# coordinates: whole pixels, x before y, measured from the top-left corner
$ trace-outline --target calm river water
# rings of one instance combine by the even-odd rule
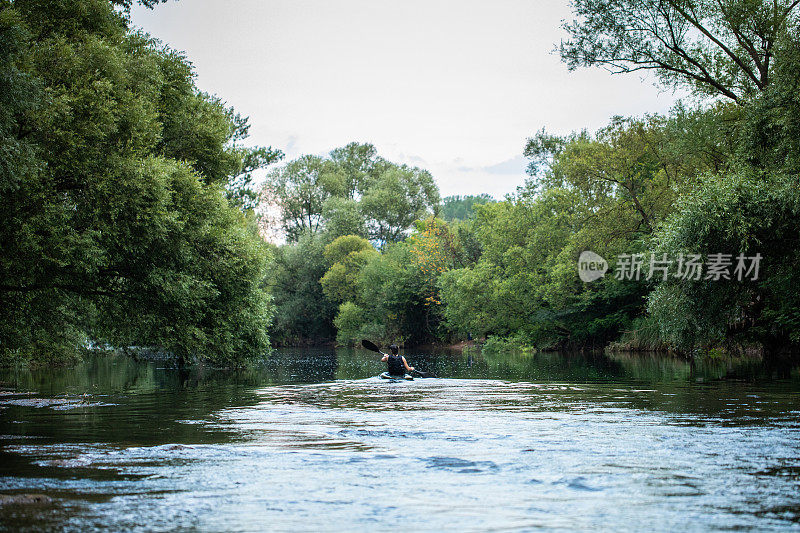
[[[97,358],[71,370],[0,372],[0,494],[45,494],[53,500],[39,505],[0,504],[0,530],[129,530],[274,531],[503,530],[800,530],[800,373],[797,368],[721,363],[697,367],[678,361],[633,356],[519,355],[478,356],[406,353],[412,365],[435,371],[439,378],[393,383],[375,377],[383,369],[372,353],[358,350],[281,350],[261,369],[239,373],[198,369],[182,373],[157,363],[138,363],[119,357]]]

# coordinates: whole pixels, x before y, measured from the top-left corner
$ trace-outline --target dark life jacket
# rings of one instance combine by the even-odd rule
[[[395,376],[404,376],[405,372],[404,366],[402,360],[402,356],[398,354],[398,355],[389,354],[387,362],[388,368],[388,374]]]

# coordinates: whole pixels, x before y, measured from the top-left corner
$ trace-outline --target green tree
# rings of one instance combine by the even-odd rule
[[[320,281],[325,295],[332,301],[336,302],[353,301],[357,300],[357,283],[359,272],[372,256],[377,253],[367,239],[353,235],[340,236],[325,247],[324,254],[326,260],[331,266]]]
[[[334,323],[337,330],[337,343],[352,345],[360,338],[366,337],[381,338],[383,333],[375,331],[374,324],[369,324],[365,310],[370,307],[370,300],[362,301],[359,289],[359,278],[361,269],[379,254],[366,239],[353,235],[346,235],[337,238],[325,247],[324,256],[330,267],[320,281],[324,293],[329,300],[340,304]]]
[[[572,69],[581,66],[601,66],[617,73],[652,69],[666,85],[686,85],[702,94],[725,97],[739,103],[770,86],[775,71],[783,60],[792,60],[784,44],[785,37],[797,29],[799,4],[793,0],[774,1],[726,0],[711,2],[700,0],[574,0],[572,6],[577,19],[563,26],[571,36],[558,47],[563,59]]]
[[[335,319],[334,323],[337,329],[337,342],[344,345],[353,345],[359,342],[360,338],[374,336],[367,334],[362,334],[365,318],[364,310],[352,301],[346,301],[341,304]]]
[[[320,281],[329,267],[323,254],[327,241],[320,237],[301,236],[297,243],[277,247],[275,253],[275,261],[270,265],[269,288],[274,297],[275,313],[271,334],[274,343],[286,345],[316,344],[332,340],[336,333],[332,322],[338,307],[324,295]]]
[[[325,221],[325,230],[331,238],[334,238],[346,235],[355,235],[366,237],[366,231],[365,222],[360,212],[358,202],[352,199],[337,197],[332,197],[327,199],[323,205],[322,213],[322,217]]]
[[[691,156],[685,154],[687,111],[678,107],[671,117],[651,116],[640,119],[616,119],[593,136],[585,132],[559,138],[541,132],[529,141],[525,153],[532,160],[530,180],[506,201],[478,206],[471,233],[481,246],[477,261],[444,273],[439,281],[447,326],[456,333],[520,338],[539,347],[569,347],[600,346],[613,339],[636,318],[644,314],[644,297],[649,289],[648,284],[619,283],[611,277],[586,285],[577,276],[577,258],[586,249],[608,258],[645,249],[654,231],[671,215],[678,192],[696,186],[696,174],[712,169],[726,148],[719,133],[717,145],[708,140],[703,144],[716,150],[699,150]]]
[[[270,173],[264,191],[265,198],[280,208],[284,233],[290,242],[295,242],[301,234],[312,235],[325,232],[331,233],[334,237],[351,234],[364,235],[379,247],[402,239],[415,221],[436,210],[439,203],[439,193],[431,175],[425,170],[394,164],[379,157],[373,145],[351,143],[331,152],[330,158],[315,156],[303,156]]]
[[[283,227],[289,241],[295,242],[303,235],[312,236],[322,230],[324,222],[323,215],[324,206],[329,199],[343,196],[346,186],[345,176],[329,161],[321,157],[307,155],[290,162],[286,165],[271,172],[266,185],[268,196],[276,201],[282,212]]]
[[[358,329],[365,337],[384,339],[387,332],[407,331],[401,327],[392,329],[388,324],[396,324],[396,319],[387,318],[391,313],[383,311],[382,291],[375,297],[363,293],[362,270],[379,260],[373,244],[386,249],[390,243],[402,241],[417,220],[425,217],[439,205],[438,190],[430,174],[423,170],[395,164],[380,158],[372,145],[352,143],[331,152],[330,158],[305,156],[272,173],[266,188],[266,197],[280,206],[289,244],[279,250],[279,258],[295,255],[288,249],[313,240],[318,248],[329,244],[326,257],[306,258],[308,265],[301,268],[302,289],[298,290],[289,279],[289,265],[281,265],[277,270],[288,281],[275,285],[275,299],[278,309],[272,336],[280,342],[292,343],[305,341],[301,325],[314,332],[309,338],[324,340],[334,321],[336,312],[329,309],[332,304],[351,302],[365,313],[351,313],[348,324],[353,325],[352,317],[365,317]],[[338,249],[354,243],[357,247],[334,259]],[[469,250],[473,255],[480,252],[472,239]],[[470,233],[463,227],[459,234],[469,240]],[[346,343],[354,340],[346,334],[338,342]],[[317,310],[316,314],[306,311],[303,306]],[[284,309],[296,309],[291,313],[284,313]],[[310,272],[318,272],[315,281]]]
[[[800,56],[797,52],[800,47],[800,23],[787,31],[776,52],[782,59],[775,66],[771,84],[756,98],[752,99],[742,111],[742,118],[735,123],[735,134],[731,136],[736,142],[736,160],[740,165],[760,172],[771,171],[791,175],[800,173],[800,102],[796,96],[800,85]]]
[[[737,113],[725,115],[733,119],[730,138],[734,141],[728,164],[702,179],[700,185],[683,196],[676,212],[654,237],[652,246],[673,256],[681,253],[708,254],[729,253],[736,257],[740,254],[753,257],[758,252],[764,257],[759,279],[751,283],[737,280],[698,281],[669,279],[660,283],[648,297],[650,317],[663,339],[688,354],[696,348],[723,346],[739,351],[743,345],[761,345],[770,358],[786,351],[797,351],[800,341],[798,334],[798,302],[791,284],[799,267],[795,249],[799,228],[797,220],[797,175],[800,165],[797,123],[800,113],[796,89],[800,83],[800,62],[796,53],[800,42],[797,23],[783,33],[774,50],[776,59],[770,73],[769,84],[741,106]]]
[[[115,346],[153,346],[185,359],[198,357],[233,366],[265,352],[272,305],[261,286],[268,254],[236,202],[227,199],[230,180],[240,174],[251,151],[238,148],[235,143],[243,138],[242,120],[217,100],[197,91],[188,61],[144,35],[128,30],[126,16],[105,0],[72,0],[68,2],[0,2],[0,62],[3,106],[0,112],[0,177],[2,225],[0,229],[0,303],[6,311],[0,318],[0,354],[5,362],[70,358],[87,339]]]
[[[375,179],[388,163],[378,156],[376,148],[370,143],[361,144],[352,142],[345,146],[330,151],[330,158],[346,178],[344,197],[351,200],[356,199],[365,193]]]
[[[373,255],[360,271],[358,280],[359,300],[365,308],[365,319],[361,331],[366,337],[379,339],[383,342],[405,342],[412,344],[432,340],[431,330],[426,325],[430,310],[426,302],[427,295],[424,275],[414,262],[414,256],[407,242],[401,242],[387,246],[383,253]]]
[[[691,354],[694,348],[757,342],[772,356],[783,350],[797,349],[797,302],[790,281],[798,266],[795,254],[797,173],[800,169],[797,88],[800,84],[800,31],[798,2],[727,0],[714,3],[676,0],[632,2],[577,0],[574,4],[577,19],[566,26],[572,37],[560,45],[561,56],[571,67],[600,65],[619,73],[651,68],[668,85],[687,85],[696,96],[722,97],[732,103],[726,104],[712,97],[712,105],[688,111],[680,105],[661,129],[667,136],[667,142],[655,142],[658,165],[663,166],[663,178],[672,181],[672,192],[656,186],[648,201],[642,201],[644,191],[635,180],[614,185],[626,189],[631,202],[635,193],[644,208],[638,212],[642,220],[650,205],[656,224],[648,224],[650,236],[639,243],[669,254],[756,253],[769,249],[761,280],[754,282],[667,279],[648,289],[648,316],[643,329],[654,330],[672,346]],[[568,149],[563,141],[542,136],[528,146],[536,166],[547,161],[550,154]],[[610,153],[624,153],[628,148],[613,146]]]
[[[536,161],[547,161],[543,167],[536,163],[534,168],[544,168],[528,185],[528,189],[562,188],[577,191],[583,201],[579,204],[594,227],[602,226],[611,239],[620,232],[626,232],[633,236],[649,234],[671,210],[676,195],[693,183],[697,175],[715,166],[715,152],[698,154],[690,160],[682,150],[674,151],[674,144],[683,145],[687,132],[675,126],[676,118],[653,115],[640,119],[614,117],[610,125],[600,130],[593,138],[585,132],[556,140],[543,132],[528,141],[525,154]],[[683,108],[678,108],[676,115],[680,116]],[[556,147],[549,152],[547,146]]]
[[[441,218],[446,221],[451,222],[457,220],[468,220],[474,216],[474,206],[481,205],[487,203],[494,202],[494,200],[489,194],[481,194],[479,195],[457,195],[445,197],[442,201],[441,214]]]
[[[369,238],[381,248],[388,244],[401,241],[405,236],[407,231],[416,220],[424,218],[439,205],[440,200],[438,190],[429,172],[421,169],[395,165],[383,171],[362,198],[360,204],[361,211],[365,218]]]
[[[656,242],[658,249],[676,257],[680,254],[701,254],[706,263],[710,254],[731,253],[730,279],[667,279],[649,297],[649,309],[664,339],[683,351],[690,352],[697,346],[744,345],[756,343],[764,347],[769,357],[775,357],[783,351],[800,345],[800,297],[794,287],[800,263],[800,235],[797,221],[800,214],[800,199],[796,178],[779,177],[768,180],[743,175],[712,179],[696,193],[684,199],[679,210],[660,233]],[[758,274],[743,272],[741,278],[736,272],[739,253],[745,257],[744,267],[753,267],[753,256],[761,255]]]

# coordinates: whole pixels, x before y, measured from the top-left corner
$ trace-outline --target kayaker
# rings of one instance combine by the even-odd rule
[[[405,373],[414,371],[414,367],[409,366],[404,356],[399,355],[399,347],[394,344],[389,346],[390,353],[383,356],[382,361],[387,363],[388,369],[388,373],[392,376],[397,376],[401,377],[405,375]]]

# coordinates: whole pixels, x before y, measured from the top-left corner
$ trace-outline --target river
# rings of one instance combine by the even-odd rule
[[[653,530],[800,530],[800,372],[797,367],[724,362],[694,365],[678,360],[629,355],[502,354],[493,356],[407,352],[409,362],[439,377],[394,383],[376,378],[383,365],[364,350],[278,350],[262,368],[235,372],[197,368],[182,373],[157,362],[137,362],[121,357],[96,357],[71,370],[0,371],[0,495],[43,494],[49,499],[36,505],[0,504],[0,530],[121,531],[338,531]]]

